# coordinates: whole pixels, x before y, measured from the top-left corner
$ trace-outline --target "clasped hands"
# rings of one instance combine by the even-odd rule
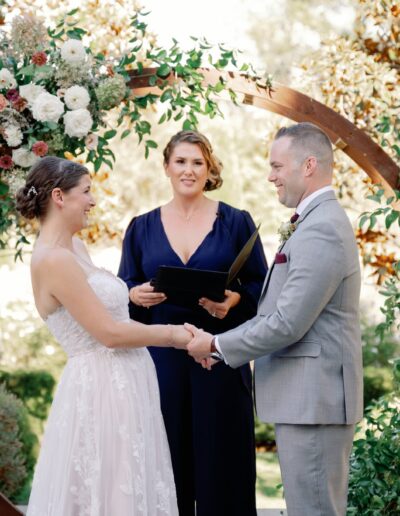
[[[173,326],[173,335],[172,340],[169,344],[176,348],[185,350],[199,363],[205,368],[210,369],[217,361],[210,356],[211,348],[212,335],[188,323],[183,326]],[[241,298],[240,293],[230,290],[225,290],[225,296],[223,302],[215,302],[205,297],[199,298],[199,305],[213,317],[220,319],[224,319],[230,310],[240,302]],[[167,296],[163,293],[154,291],[154,287],[148,282],[131,288],[129,293],[130,299],[136,305],[148,308],[159,304],[167,300]]]
[[[183,326],[174,326],[174,339],[173,346],[176,348],[186,350],[202,367],[210,370],[213,365],[218,362],[210,356],[211,350],[211,343],[213,335],[200,329],[193,325],[186,322]]]

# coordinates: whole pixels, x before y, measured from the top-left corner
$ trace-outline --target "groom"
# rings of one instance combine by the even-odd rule
[[[256,316],[240,326],[216,337],[190,326],[195,337],[188,346],[189,353],[200,362],[214,350],[234,369],[255,358],[255,396],[258,415],[263,421],[275,423],[277,446],[289,516],[344,516],[346,512],[349,460],[355,424],[362,416],[362,368],[359,317],[360,270],[357,248],[352,228],[331,187],[333,162],[332,148],[328,137],[317,127],[307,122],[279,130],[271,147],[269,181],[275,185],[280,203],[297,210],[282,235],[284,240],[267,275]]]

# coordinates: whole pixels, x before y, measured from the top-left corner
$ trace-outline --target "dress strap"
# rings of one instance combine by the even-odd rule
[[[81,256],[75,253],[72,253],[74,257],[84,271],[87,277],[91,272],[95,271],[93,270],[98,270],[98,267],[97,267],[92,263],[85,259]]]

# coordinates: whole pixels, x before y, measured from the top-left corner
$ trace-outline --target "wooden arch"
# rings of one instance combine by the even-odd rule
[[[308,96],[288,87],[275,83],[270,91],[258,85],[255,80],[235,72],[224,72],[206,69],[201,69],[204,79],[204,85],[215,85],[221,78],[226,82],[227,86],[237,93],[240,102],[262,108],[290,119],[297,122],[311,122],[318,126],[328,134],[334,147],[339,148],[344,152],[367,173],[373,183],[382,185],[388,195],[393,195],[393,189],[400,188],[400,169],[394,161],[365,133],[344,117],[328,107]],[[133,73],[129,84],[135,95],[144,95],[148,93],[160,93],[158,86],[151,86],[148,80],[156,74],[157,68],[146,68],[139,74]],[[170,83],[180,80],[172,72],[166,80]]]

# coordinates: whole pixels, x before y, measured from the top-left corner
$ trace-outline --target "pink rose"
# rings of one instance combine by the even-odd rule
[[[39,51],[33,54],[31,59],[33,64],[38,65],[36,66],[41,66],[45,65],[47,61],[47,57],[46,53],[42,51]]]
[[[12,168],[13,164],[12,158],[8,155],[5,155],[0,157],[0,168],[7,169],[8,169]]]
[[[48,151],[48,145],[43,141],[38,141],[34,143],[32,147],[32,152],[37,156],[42,157],[46,155]]]

